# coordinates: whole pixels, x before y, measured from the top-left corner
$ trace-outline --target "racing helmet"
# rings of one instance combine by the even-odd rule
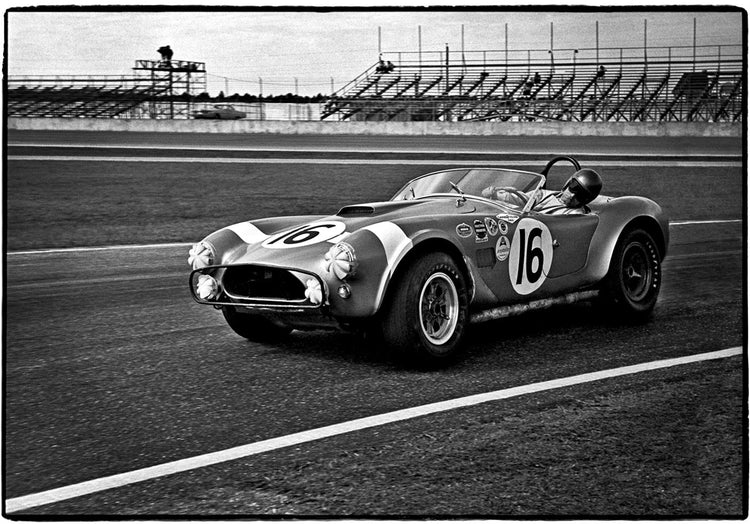
[[[600,175],[591,169],[583,168],[578,171],[567,180],[563,187],[564,192],[567,188],[575,196],[578,206],[582,206],[587,204],[596,198],[600,193],[602,186],[602,181]]]

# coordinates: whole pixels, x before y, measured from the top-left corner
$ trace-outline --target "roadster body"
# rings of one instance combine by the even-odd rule
[[[417,357],[435,361],[456,353],[469,323],[509,316],[532,309],[590,299],[603,300],[617,314],[644,318],[654,308],[662,281],[661,266],[669,241],[668,220],[659,205],[646,198],[597,196],[582,214],[554,215],[533,210],[532,204],[516,205],[481,197],[487,186],[501,186],[522,195],[543,190],[550,167],[563,159],[581,169],[575,158],[564,156],[551,159],[541,173],[499,168],[459,168],[430,173],[407,182],[389,201],[346,206],[331,216],[292,216],[262,219],[231,225],[213,233],[192,247],[189,260],[191,265],[190,288],[195,301],[221,309],[232,330],[249,339],[262,340],[286,334],[293,329],[329,327],[375,331],[389,345]]]

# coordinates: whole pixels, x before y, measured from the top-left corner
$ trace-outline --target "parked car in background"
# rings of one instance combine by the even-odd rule
[[[194,111],[192,114],[193,118],[198,119],[229,119],[227,120],[241,119],[247,117],[246,113],[235,109],[232,105],[224,104],[218,104],[208,108]]]

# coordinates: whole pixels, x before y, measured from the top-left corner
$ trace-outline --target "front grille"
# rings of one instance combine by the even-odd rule
[[[270,267],[244,265],[227,267],[222,278],[222,286],[227,295],[234,297],[263,300],[305,301],[305,285],[288,270]]]

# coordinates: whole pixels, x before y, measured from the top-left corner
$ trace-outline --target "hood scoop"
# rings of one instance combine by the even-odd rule
[[[338,212],[336,216],[349,217],[365,216],[374,215],[379,215],[425,202],[409,201],[393,201],[368,204],[361,204],[342,207]]]
[[[342,207],[337,214],[339,216],[359,216],[372,215],[374,212],[374,207],[367,205],[355,205],[351,206]]]

